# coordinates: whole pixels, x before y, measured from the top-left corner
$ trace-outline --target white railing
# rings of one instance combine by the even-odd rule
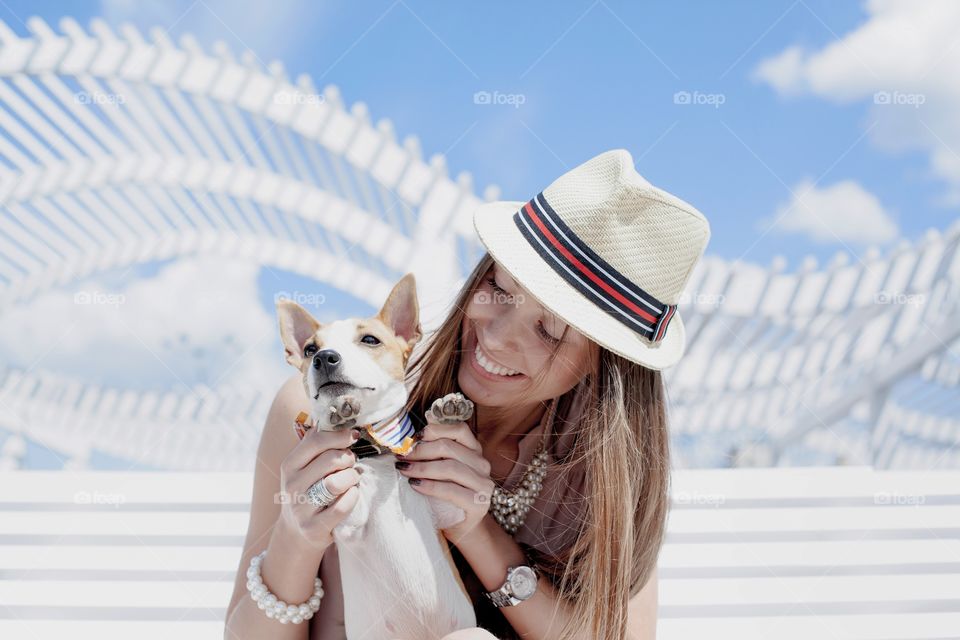
[[[469,173],[449,178],[442,154],[424,161],[416,137],[398,142],[387,119],[373,124],[363,103],[346,106],[335,86],[318,93],[306,75],[291,81],[277,62],[264,68],[251,53],[236,59],[223,44],[206,53],[189,35],[174,45],[162,30],[153,30],[148,41],[132,26],[115,33],[100,20],[87,33],[71,19],[62,20],[59,33],[36,17],[26,23],[32,35],[22,38],[0,22],[0,286],[0,310],[25,303],[38,294],[102,271],[180,256],[214,254],[287,270],[350,293],[377,307],[402,272],[416,272],[430,328],[480,254],[470,216],[479,202],[497,197],[495,186],[476,196]],[[955,347],[960,336],[960,223],[884,253],[873,249],[851,262],[843,253],[823,269],[811,258],[791,274],[780,258],[768,267],[706,256],[695,269],[680,308],[688,329],[687,355],[666,374],[674,434],[692,442],[678,448],[681,460],[693,466],[727,464],[715,451],[728,451],[736,464],[797,463],[811,455],[821,461],[889,466],[958,465],[960,362]],[[46,370],[0,369],[0,428],[39,442],[81,467],[93,449],[162,469],[248,470],[274,389],[198,389],[162,392],[100,387]]]

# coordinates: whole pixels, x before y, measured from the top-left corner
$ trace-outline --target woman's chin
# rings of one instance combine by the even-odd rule
[[[497,391],[492,389],[489,383],[474,376],[465,366],[461,366],[458,375],[458,383],[459,387],[466,396],[475,402],[480,401],[487,405],[489,399],[494,398],[498,395]]]

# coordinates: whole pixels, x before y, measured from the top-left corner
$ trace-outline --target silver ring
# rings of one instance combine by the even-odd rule
[[[324,478],[322,478],[308,488],[307,493],[308,502],[321,509],[325,508],[335,501],[336,496],[330,493],[327,489],[324,482]]]

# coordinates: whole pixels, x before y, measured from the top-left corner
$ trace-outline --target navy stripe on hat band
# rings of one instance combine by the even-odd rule
[[[573,232],[547,202],[545,196],[541,193],[512,216],[514,221],[523,236],[538,254],[568,283],[606,312],[632,330],[654,342],[662,340],[678,306],[663,304],[606,262]]]

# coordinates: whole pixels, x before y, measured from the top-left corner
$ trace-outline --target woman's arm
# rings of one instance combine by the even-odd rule
[[[508,566],[527,563],[522,547],[488,514],[474,530],[456,545],[487,591],[492,591],[502,586]],[[516,605],[499,609],[519,636],[528,639],[550,638],[556,636],[571,614],[570,606],[560,598],[559,593],[550,580],[542,577],[538,580],[537,592],[530,598]],[[655,568],[647,583],[629,602],[626,639],[631,640],[654,640],[656,635],[658,592],[657,572]]]
[[[522,549],[510,535],[505,532],[489,512],[472,531],[457,542],[457,547],[487,591],[493,591],[503,584],[509,566],[528,563],[527,559]],[[531,640],[554,638],[572,614],[569,605],[561,599],[558,592],[549,579],[542,577],[538,580],[537,591],[528,599],[514,606],[506,606],[499,609],[520,637]]]
[[[246,572],[252,557],[267,549],[261,568],[262,580],[278,598],[290,603],[302,603],[313,594],[314,580],[325,554],[336,562],[336,549],[331,545],[317,545],[304,538],[301,532],[293,531],[281,514],[281,463],[300,442],[292,429],[294,418],[307,400],[298,376],[292,376],[279,390],[270,408],[257,452],[249,524],[230,602],[227,609],[224,633],[225,640],[241,640],[247,638],[269,638],[279,640],[306,640],[311,630],[323,640],[345,638],[342,622],[342,594],[338,576],[332,581],[331,571],[323,571],[324,592],[320,608],[309,622],[283,625],[267,616],[249,596],[246,587]],[[327,569],[328,562],[323,562],[323,569]]]

